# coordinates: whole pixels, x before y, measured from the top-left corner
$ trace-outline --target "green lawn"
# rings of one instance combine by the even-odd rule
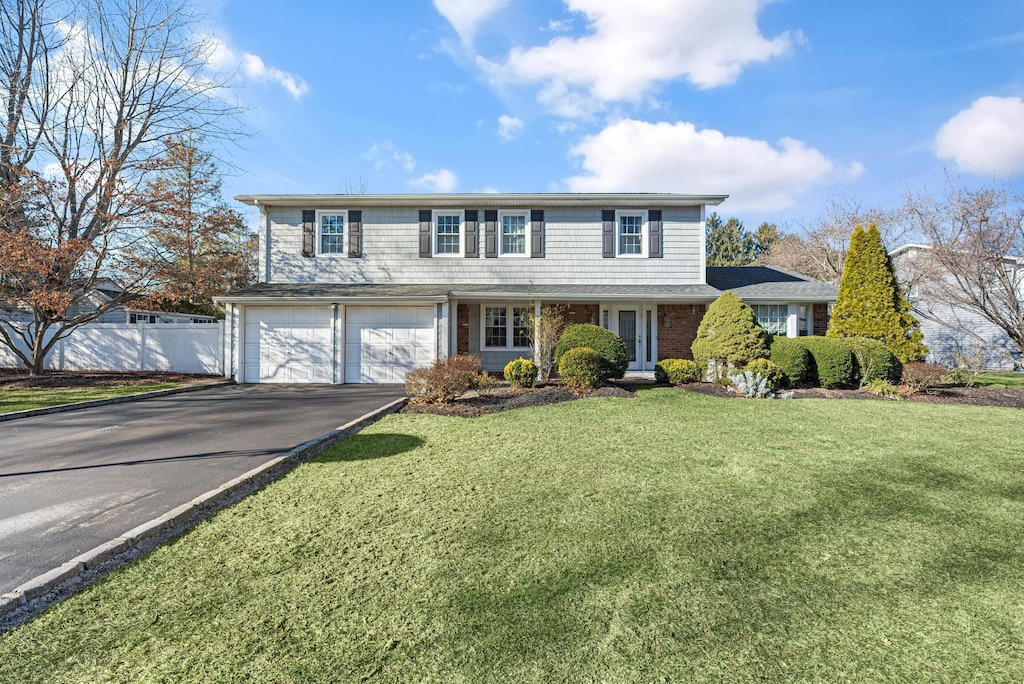
[[[977,380],[977,385],[983,387],[1007,388],[1016,389],[1024,389],[1024,373],[1008,372],[1003,372],[999,373],[981,373]]]
[[[181,383],[150,383],[137,385],[90,388],[33,389],[17,390],[0,390],[0,414],[31,409],[43,408],[77,402],[121,396],[177,387]]]
[[[642,681],[1024,681],[1024,413],[1010,409],[867,401],[761,401],[712,398],[671,389],[650,389],[636,399],[593,399],[466,420],[422,415],[392,415],[196,529],[0,639],[0,681],[94,682],[103,681],[637,682]]]

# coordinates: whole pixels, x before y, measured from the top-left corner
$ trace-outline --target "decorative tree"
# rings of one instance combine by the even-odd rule
[[[836,303],[833,309],[827,333],[829,337],[865,337],[879,340],[888,346],[902,363],[923,359],[928,354],[918,322],[910,312],[910,306],[902,293],[895,275],[892,263],[884,246],[877,226],[871,224],[866,232],[858,225],[851,237]]]
[[[740,299],[735,293],[727,291],[712,303],[699,324],[696,337],[691,347],[694,361],[703,369],[707,367],[709,360],[714,359],[721,363],[743,366],[755,358],[768,358],[769,352],[766,331],[757,324],[753,310]]]

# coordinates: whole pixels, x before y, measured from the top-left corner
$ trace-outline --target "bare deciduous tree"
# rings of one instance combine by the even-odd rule
[[[1024,198],[1005,185],[972,189],[958,187],[950,180],[946,194],[937,198],[922,194],[907,194],[906,215],[923,236],[929,248],[918,252],[913,259],[904,261],[900,268],[908,274],[908,283],[917,293],[915,310],[920,316],[964,335],[1023,369],[1024,339]],[[990,322],[1004,332],[1015,347],[1015,353],[999,347],[977,331],[972,323],[978,318]]]
[[[240,133],[235,109],[224,97],[224,84],[206,71],[214,44],[203,36],[185,0],[90,0],[70,6],[57,0],[4,0],[0,14],[0,97],[4,103],[3,140],[0,144],[0,231],[8,245],[0,251],[0,324],[0,338],[34,374],[43,372],[45,357],[57,341],[147,288],[148,275],[133,257],[133,248],[143,231],[135,223],[145,215],[145,185],[165,147],[161,141],[196,132],[217,140]],[[96,285],[113,276],[123,285],[123,292],[106,301],[95,298]],[[24,253],[35,255],[20,261],[11,255]]]

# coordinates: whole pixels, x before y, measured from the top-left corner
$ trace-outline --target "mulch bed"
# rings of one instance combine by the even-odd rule
[[[51,389],[72,388],[81,389],[131,386],[140,384],[163,383],[186,383],[218,376],[208,376],[167,372],[123,372],[91,371],[87,372],[51,371],[42,376],[32,377],[23,369],[0,368],[0,389],[20,390],[25,389]]]
[[[948,387],[946,388],[934,388],[928,391],[904,397],[906,401],[949,404],[1004,407],[1024,409],[1024,391],[1018,390],[981,387]],[[794,389],[794,399],[840,399],[893,401],[867,392],[852,390],[813,388]],[[684,389],[706,395],[727,398],[740,398],[725,387],[718,384],[696,383],[680,386]]]
[[[509,410],[533,406],[541,406],[594,397],[618,397],[631,398],[637,396],[631,385],[624,384],[602,387],[577,395],[558,385],[549,385],[535,388],[514,391],[507,388],[498,388],[483,396],[470,393],[450,404],[408,404],[400,411],[404,413],[430,414],[472,418]]]

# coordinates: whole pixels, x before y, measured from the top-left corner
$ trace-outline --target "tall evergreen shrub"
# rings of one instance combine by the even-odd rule
[[[698,328],[691,350],[694,360],[702,369],[706,368],[710,359],[716,359],[723,363],[731,363],[739,367],[744,366],[753,359],[769,357],[767,334],[763,328],[757,324],[753,310],[732,292],[725,292],[709,306]]]

